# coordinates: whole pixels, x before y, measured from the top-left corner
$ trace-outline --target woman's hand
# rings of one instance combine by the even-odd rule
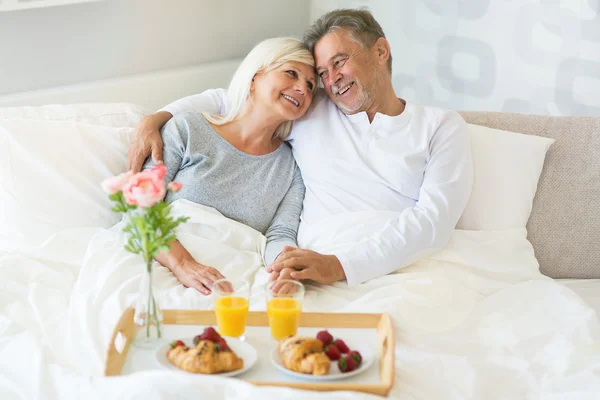
[[[162,251],[154,257],[155,259],[170,270],[184,286],[193,288],[206,295],[210,294],[213,283],[215,280],[224,278],[224,276],[215,268],[198,263],[177,239],[169,243],[170,249],[167,251]]]
[[[162,127],[172,116],[169,112],[158,112],[144,118],[136,127],[131,137],[128,153],[127,168],[135,173],[140,171],[147,157],[151,155],[154,162],[158,163],[163,161],[163,142],[159,131]]]
[[[289,279],[293,279],[291,276],[291,272],[295,271],[291,268],[285,268],[284,270],[271,272],[269,276],[269,282],[272,282],[276,280]]]
[[[171,269],[171,270],[180,282],[186,287],[190,287],[194,288],[205,295],[210,295],[213,282],[224,277],[217,269],[199,263],[194,260],[189,260]]]
[[[291,273],[295,270],[291,268],[285,268],[279,272],[275,271],[270,274],[269,279],[268,287],[275,293],[284,294],[291,293],[298,288],[293,284],[285,282],[275,282],[282,280],[298,280],[291,277]]]

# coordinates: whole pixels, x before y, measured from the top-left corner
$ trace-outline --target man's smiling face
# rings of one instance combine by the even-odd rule
[[[371,57],[370,50],[365,48],[354,40],[347,31],[337,30],[326,35],[317,42],[314,48],[314,52],[317,68],[317,73],[321,78],[326,92],[329,96],[344,113],[353,114],[367,110],[374,100],[378,74]]]

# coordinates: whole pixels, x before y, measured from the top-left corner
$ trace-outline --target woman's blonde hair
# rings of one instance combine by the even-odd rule
[[[244,59],[236,71],[229,85],[227,94],[229,109],[225,115],[203,113],[204,117],[215,125],[221,125],[232,121],[240,116],[248,99],[253,78],[258,73],[263,73],[277,68],[287,62],[300,62],[314,67],[315,63],[312,54],[303,42],[291,37],[279,37],[265,40],[256,45]],[[288,137],[291,129],[292,121],[285,121],[275,130],[274,137],[284,140]]]

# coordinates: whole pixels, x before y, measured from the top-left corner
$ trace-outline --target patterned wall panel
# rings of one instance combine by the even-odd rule
[[[398,94],[410,101],[455,109],[506,111],[552,115],[600,115],[600,0],[382,0],[358,1],[336,0],[312,0],[311,15],[313,20],[324,12],[341,7],[365,7],[371,10],[383,27],[392,47],[393,61],[393,83]]]

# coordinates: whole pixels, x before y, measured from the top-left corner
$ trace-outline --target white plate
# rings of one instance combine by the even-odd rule
[[[327,375],[315,375],[305,374],[289,370],[284,366],[277,346],[272,352],[272,362],[275,367],[281,371],[291,376],[305,380],[320,381],[330,381],[344,379],[360,374],[367,370],[374,361],[375,359],[374,353],[368,348],[363,346],[356,346],[349,349],[359,351],[363,359],[360,367],[353,371],[344,373],[339,370],[338,364],[338,360],[331,360],[331,365]]]
[[[256,349],[248,343],[235,338],[225,338],[226,341],[231,350],[235,352],[237,356],[243,359],[244,365],[242,369],[229,372],[214,374],[210,374],[211,376],[228,377],[235,376],[243,373],[250,369],[257,361],[258,357]],[[181,369],[172,364],[168,359],[166,354],[170,347],[170,343],[168,343],[163,346],[159,347],[156,353],[156,359],[161,366],[167,369],[198,375],[207,375],[209,374],[192,373]],[[188,347],[193,347],[193,339],[189,339],[187,340],[182,340]]]

